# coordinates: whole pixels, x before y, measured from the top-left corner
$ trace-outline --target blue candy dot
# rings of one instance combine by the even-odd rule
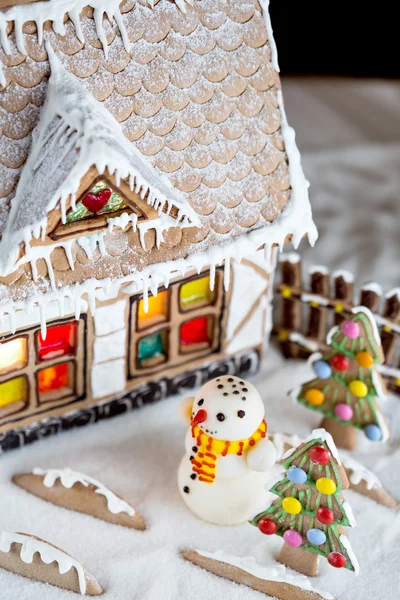
[[[320,545],[326,542],[326,537],[325,533],[321,530],[316,528],[311,528],[307,533],[307,538],[310,543],[314,545]]]
[[[287,472],[287,476],[291,482],[292,482],[296,484],[304,484],[307,480],[307,476],[306,472],[302,469],[294,466],[289,468]]]
[[[330,378],[332,374],[332,368],[327,362],[320,360],[315,362],[312,365],[314,371],[317,377],[324,379]]]
[[[364,432],[367,438],[372,441],[380,441],[382,438],[382,434],[381,430],[377,425],[373,424],[370,424],[365,427]]]

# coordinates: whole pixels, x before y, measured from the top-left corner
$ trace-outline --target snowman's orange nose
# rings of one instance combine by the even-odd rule
[[[196,425],[202,423],[207,420],[208,416],[206,410],[202,409],[200,409],[196,414],[193,420],[193,424]]]

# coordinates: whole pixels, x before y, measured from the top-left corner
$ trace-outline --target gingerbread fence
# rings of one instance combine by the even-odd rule
[[[311,353],[326,350],[326,336],[330,328],[348,317],[353,306],[364,305],[373,312],[380,331],[385,358],[385,364],[379,367],[389,389],[400,395],[400,288],[396,288],[383,295],[381,286],[374,282],[362,285],[357,301],[354,290],[354,277],[349,271],[339,270],[330,274],[326,267],[318,265],[311,266],[308,270],[308,284],[302,274],[302,264],[300,256],[295,253],[281,254],[277,276],[279,281],[276,287],[278,294],[276,301],[273,332],[277,337],[284,356],[290,358],[308,358]]]

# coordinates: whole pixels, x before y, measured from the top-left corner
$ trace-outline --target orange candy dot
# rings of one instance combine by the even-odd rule
[[[358,352],[356,356],[356,360],[359,365],[360,366],[364,368],[368,368],[372,366],[374,362],[373,358],[371,354],[367,352]]]
[[[321,405],[324,401],[324,393],[319,390],[315,388],[310,388],[312,389],[307,390],[305,394],[305,400],[309,403],[315,406],[317,406]]]

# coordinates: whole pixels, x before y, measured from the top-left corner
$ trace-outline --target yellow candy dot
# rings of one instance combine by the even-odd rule
[[[316,482],[316,486],[318,491],[323,494],[327,495],[331,495],[335,493],[336,489],[336,485],[332,479],[328,478],[319,478]]]
[[[301,504],[296,498],[292,497],[285,497],[282,502],[282,506],[285,511],[290,514],[298,514],[301,512],[302,508]]]
[[[280,341],[287,341],[289,338],[289,334],[287,330],[283,329],[279,331],[278,337]]]
[[[290,298],[292,294],[292,291],[290,287],[288,286],[286,286],[282,288],[281,293],[282,297],[286,298]]]
[[[335,312],[340,313],[338,312],[343,312],[344,308],[344,305],[340,303],[336,304],[334,308]]]
[[[359,380],[354,380],[349,383],[349,388],[352,394],[353,394],[358,397],[362,398],[366,396],[368,392],[368,388],[366,384],[363,382]]]
[[[399,387],[400,387],[400,378],[398,378],[397,380],[396,378],[395,385]]]
[[[374,362],[373,358],[371,354],[367,352],[358,352],[356,356],[356,360],[359,365],[364,368],[368,368],[372,366]]]
[[[324,401],[324,396],[323,392],[315,388],[310,388],[312,389],[307,390],[304,397],[307,402],[315,406],[317,406],[321,405]]]

